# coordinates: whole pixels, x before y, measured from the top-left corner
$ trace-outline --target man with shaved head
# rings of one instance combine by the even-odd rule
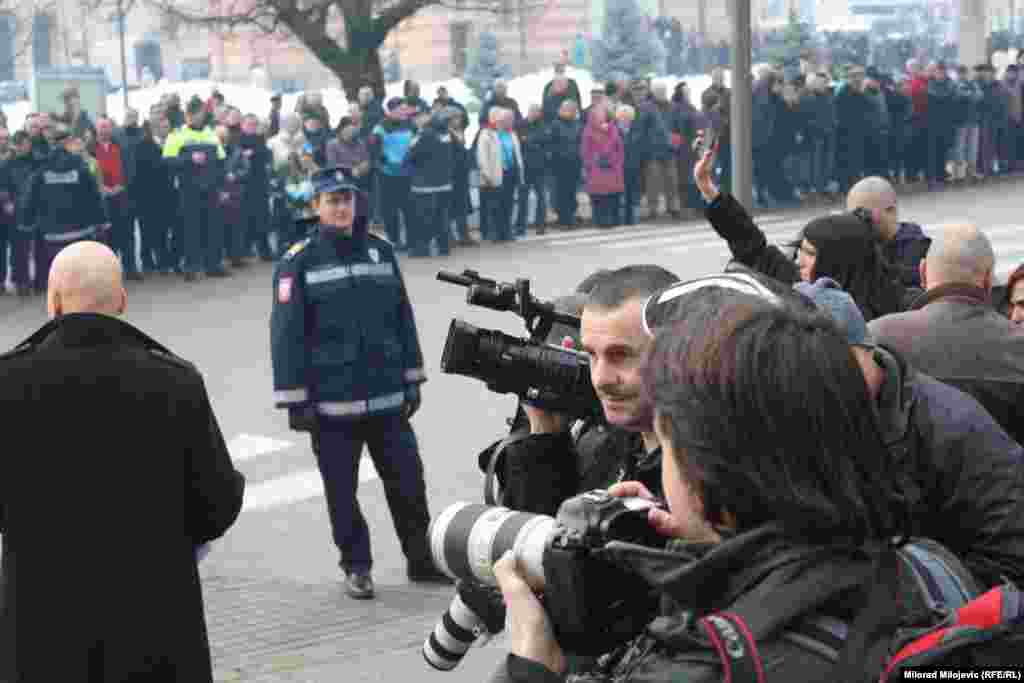
[[[909,311],[885,316],[871,322],[869,327],[875,341],[899,353],[918,370],[972,394],[1018,442],[1024,442],[1024,329],[996,312],[990,302],[996,258],[988,237],[973,224],[948,225],[938,233],[920,267],[920,278],[927,291]]]
[[[876,176],[865,178],[854,185],[847,196],[847,210],[852,211],[861,209],[870,213],[872,222],[876,226],[884,254],[889,262],[901,269],[903,284],[907,286],[920,287],[919,266],[928,251],[931,240],[925,236],[921,227],[914,223],[900,222],[899,217],[897,193],[887,179]]]
[[[234,469],[199,370],[120,318],[127,306],[121,262],[105,244],[82,240],[59,251],[49,271],[47,307],[51,320],[0,360],[0,403],[9,433],[22,450],[0,460],[0,533],[3,537],[0,600],[0,681],[63,681],[212,682],[213,676],[195,550],[224,534],[240,513],[245,478]]]

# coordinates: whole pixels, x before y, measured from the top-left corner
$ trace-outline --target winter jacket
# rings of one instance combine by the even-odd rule
[[[1009,121],[1009,93],[1001,82],[993,81],[979,84],[982,94],[982,98],[979,104],[979,117],[981,126],[995,133],[1006,128]]]
[[[151,214],[159,204],[169,196],[172,190],[171,178],[168,167],[162,156],[162,149],[154,140],[144,138],[135,149],[135,182],[132,190],[140,212],[146,214]]]
[[[877,139],[877,138],[887,136],[890,128],[890,117],[885,96],[880,89],[873,89],[869,88],[865,90],[865,95],[871,105],[869,109],[870,116],[867,122],[867,129],[871,137]]]
[[[408,170],[404,163],[409,147],[414,136],[414,132],[412,128],[407,122],[386,118],[374,128],[369,141],[370,158],[384,175],[392,177],[407,176]]]
[[[772,81],[761,80],[754,84],[752,98],[752,131],[754,148],[760,148],[772,143],[775,132],[776,119],[779,111],[778,104],[779,97],[772,90]]]
[[[356,178],[356,182],[359,187],[365,190],[369,190],[370,170],[370,159],[368,145],[357,137],[350,142],[346,142],[340,139],[331,140],[327,147],[327,162],[330,167],[340,166],[353,170]]]
[[[868,132],[869,121],[877,116],[877,111],[872,100],[866,94],[854,90],[847,85],[841,86],[835,100],[837,134],[842,141],[848,141],[848,144],[864,144],[855,141],[862,140]]]
[[[1024,89],[1024,85],[1018,76],[1018,79],[1012,82],[1004,78],[1003,83],[1003,87],[1007,93],[1008,115],[1010,122],[1019,125],[1024,117],[1024,100],[1022,100]]]
[[[920,75],[913,78],[910,82],[908,88],[908,94],[911,100],[911,111],[912,119],[917,126],[922,126],[926,125],[927,121],[929,102],[928,92],[929,88],[929,80],[926,76]]]
[[[907,492],[915,506],[914,519],[917,525],[913,535],[933,538],[960,556],[979,581],[989,587],[998,584],[1004,575],[1019,584],[1024,578],[1024,451],[977,400],[961,390],[916,370],[893,348],[884,345],[876,349],[875,358],[887,376],[876,405],[881,436],[894,457],[894,466],[904,466],[908,480],[916,484],[917,490]],[[896,345],[907,347],[906,333],[912,334],[921,320],[946,321],[942,326],[950,332],[955,329],[954,318],[978,332],[987,325],[960,304],[951,302],[916,317],[895,316],[889,321],[869,324],[869,329],[893,340]],[[929,346],[936,353],[950,353],[950,348],[938,340],[952,338],[928,327],[928,333],[919,335],[920,347],[908,347],[915,356],[928,357],[915,349],[928,347],[930,337],[937,340]],[[967,367],[981,370],[985,361]],[[968,331],[954,339],[967,339]],[[994,353],[986,352],[987,358],[998,358]]]
[[[19,219],[24,225],[34,225],[44,240],[55,242],[68,242],[94,236],[96,227],[108,220],[97,182],[82,158],[60,148],[55,150],[46,164],[31,178],[23,195]]]
[[[979,115],[978,106],[983,96],[981,90],[976,82],[971,80],[961,80],[956,83],[957,109],[957,115],[954,122],[956,126],[973,126],[979,123]]]
[[[454,155],[451,136],[447,130],[446,120],[436,116],[428,125],[413,138],[405,162],[410,169],[411,183],[411,193],[416,194],[433,194],[449,192],[453,189],[453,181]]]
[[[726,612],[739,617],[746,625],[764,665],[763,681],[810,681],[824,678],[835,666],[836,648],[861,601],[859,592],[873,577],[873,560],[867,549],[839,543],[829,547],[812,545],[788,538],[773,525],[767,525],[728,537],[716,545],[671,541],[664,550],[642,549],[629,545],[604,551],[611,554],[613,565],[630,569],[661,595],[661,605],[641,633],[601,658],[595,667],[578,678],[559,676],[539,664],[510,654],[506,662],[507,677],[515,683],[555,683],[578,680],[594,683],[718,683],[731,677],[723,672],[717,648],[698,619],[713,613]],[[801,637],[804,633],[829,634],[839,631],[831,637]]]
[[[585,190],[588,194],[597,195],[615,194],[624,192],[624,146],[615,123],[608,122],[603,132],[590,124],[584,129],[581,141],[580,156],[583,163],[585,182]]]
[[[480,172],[480,188],[485,189],[497,189],[502,186],[504,179],[504,173],[503,150],[498,131],[489,127],[481,129],[478,139],[476,159],[478,168]],[[513,143],[518,176],[515,180],[516,185],[523,183],[524,163],[521,146],[517,137],[512,132],[511,136]]]
[[[820,138],[835,132],[836,124],[836,115],[834,97],[830,90],[822,93],[808,92],[801,98],[801,106],[806,114],[807,120],[807,129],[810,136]]]
[[[515,130],[519,139],[525,164],[524,175],[526,182],[530,183],[545,175],[549,156],[548,146],[549,144],[548,127],[542,119],[533,122],[525,121]]]
[[[950,133],[954,127],[957,116],[958,102],[956,84],[949,79],[940,80],[936,79],[929,82],[928,91],[928,124],[931,131]]]
[[[705,209],[706,216],[714,229],[726,241],[735,260],[747,267],[787,284],[793,284],[800,281],[799,267],[793,258],[774,245],[769,245],[765,234],[753,221],[749,214],[735,198],[726,193],[722,193]],[[908,309],[921,291],[894,280],[879,283],[875,302],[856,301],[867,320],[883,315]]]
[[[969,285],[949,284],[929,291],[917,301],[911,311],[885,316],[872,322],[870,328],[874,339],[899,352],[916,368],[944,382],[957,386],[975,397],[1018,442],[1024,442],[1024,327],[1017,325],[995,311],[986,292]]]
[[[921,284],[919,266],[921,261],[925,256],[932,242],[931,238],[926,237],[921,227],[916,223],[900,222],[895,238],[888,242],[882,243],[883,254],[889,263],[900,270],[902,274],[902,281],[906,286],[919,288]]]
[[[620,136],[623,140],[624,148],[624,173],[631,173],[636,174],[640,172],[644,158],[644,142],[642,138],[642,132],[634,122],[627,127],[620,124],[619,127]]]

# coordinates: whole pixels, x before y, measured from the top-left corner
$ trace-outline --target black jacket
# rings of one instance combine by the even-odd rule
[[[661,491],[661,450],[646,454],[640,435],[604,425],[579,422],[573,431],[554,434],[526,435],[511,441],[504,450],[495,469],[502,492],[502,504],[512,509],[554,516],[562,502],[576,494],[596,489],[605,489],[617,482],[630,480],[641,481],[655,494]],[[486,471],[486,460],[491,456],[488,449],[481,459],[481,468]]]
[[[96,227],[106,222],[107,217],[96,180],[83,159],[58,148],[36,174],[32,176],[23,197],[19,220],[26,225],[34,225],[44,239],[57,242],[67,242],[94,236]]]
[[[721,193],[706,209],[706,216],[717,233],[726,240],[733,256],[740,263],[756,271],[788,284],[793,284],[800,281],[799,267],[793,259],[776,246],[768,244],[767,238],[742,205],[727,193]],[[909,288],[894,278],[880,284],[875,302],[858,300],[856,293],[850,292],[868,321],[879,316],[907,309],[921,292],[915,288]]]
[[[720,657],[697,619],[717,611],[741,615],[755,641],[768,681],[815,681],[834,669],[835,650],[822,642],[841,644],[841,639],[817,636],[826,629],[839,628],[851,618],[860,587],[871,578],[873,569],[870,555],[845,547],[809,546],[791,542],[769,525],[727,539],[717,546],[691,546],[674,541],[665,552],[646,550],[626,545],[614,551],[615,564],[632,568],[663,595],[660,613],[647,625],[642,633],[605,657],[582,679],[591,683],[720,683],[723,679]],[[560,683],[566,680],[536,663],[509,654],[507,662],[507,678],[516,683]]]
[[[908,492],[915,504],[916,535],[933,538],[960,556],[981,583],[994,587],[1004,576],[1019,584],[1024,580],[1024,451],[974,398],[908,366],[898,354],[881,347],[874,356],[887,375],[877,406],[881,434],[894,459],[894,468],[900,468],[918,490]]]
[[[241,511],[245,478],[234,469],[199,371],[133,327],[115,318],[94,314],[73,314],[51,321],[10,354],[0,357],[3,377],[0,398],[10,438],[32,450],[0,461],[0,531],[3,535],[3,582],[0,617],[0,681],[89,681],[93,683],[118,683],[129,680],[192,683],[213,680],[195,548],[223,535]],[[118,425],[129,425],[137,440],[117,432]]]
[[[1024,442],[1024,327],[1015,324],[992,308],[988,294],[970,285],[949,284],[933,289],[917,301],[911,311],[885,316],[872,322],[870,328],[874,339],[899,352],[916,368],[942,381],[956,386],[975,397],[1017,442]]]

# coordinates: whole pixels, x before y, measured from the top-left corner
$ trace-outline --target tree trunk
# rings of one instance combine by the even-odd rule
[[[356,100],[360,87],[368,85],[372,87],[377,97],[383,97],[385,92],[383,71],[378,49],[374,47],[341,48],[329,38],[314,45],[307,42],[307,46],[325,67],[338,77],[348,100]]]

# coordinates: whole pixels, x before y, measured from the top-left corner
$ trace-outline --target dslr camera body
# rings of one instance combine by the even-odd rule
[[[511,549],[530,586],[541,596],[563,650],[580,655],[601,655],[639,632],[649,621],[657,606],[657,596],[642,578],[616,564],[603,550],[611,541],[664,549],[665,541],[648,523],[648,510],[662,504],[641,498],[617,498],[600,489],[565,500],[555,518],[479,504],[454,503],[432,521],[428,536],[435,566],[453,578],[496,587],[493,564]],[[474,641],[485,632],[496,633],[492,617],[479,593],[469,593],[464,601],[462,589],[424,644],[423,654],[428,664],[441,671],[455,668]]]

